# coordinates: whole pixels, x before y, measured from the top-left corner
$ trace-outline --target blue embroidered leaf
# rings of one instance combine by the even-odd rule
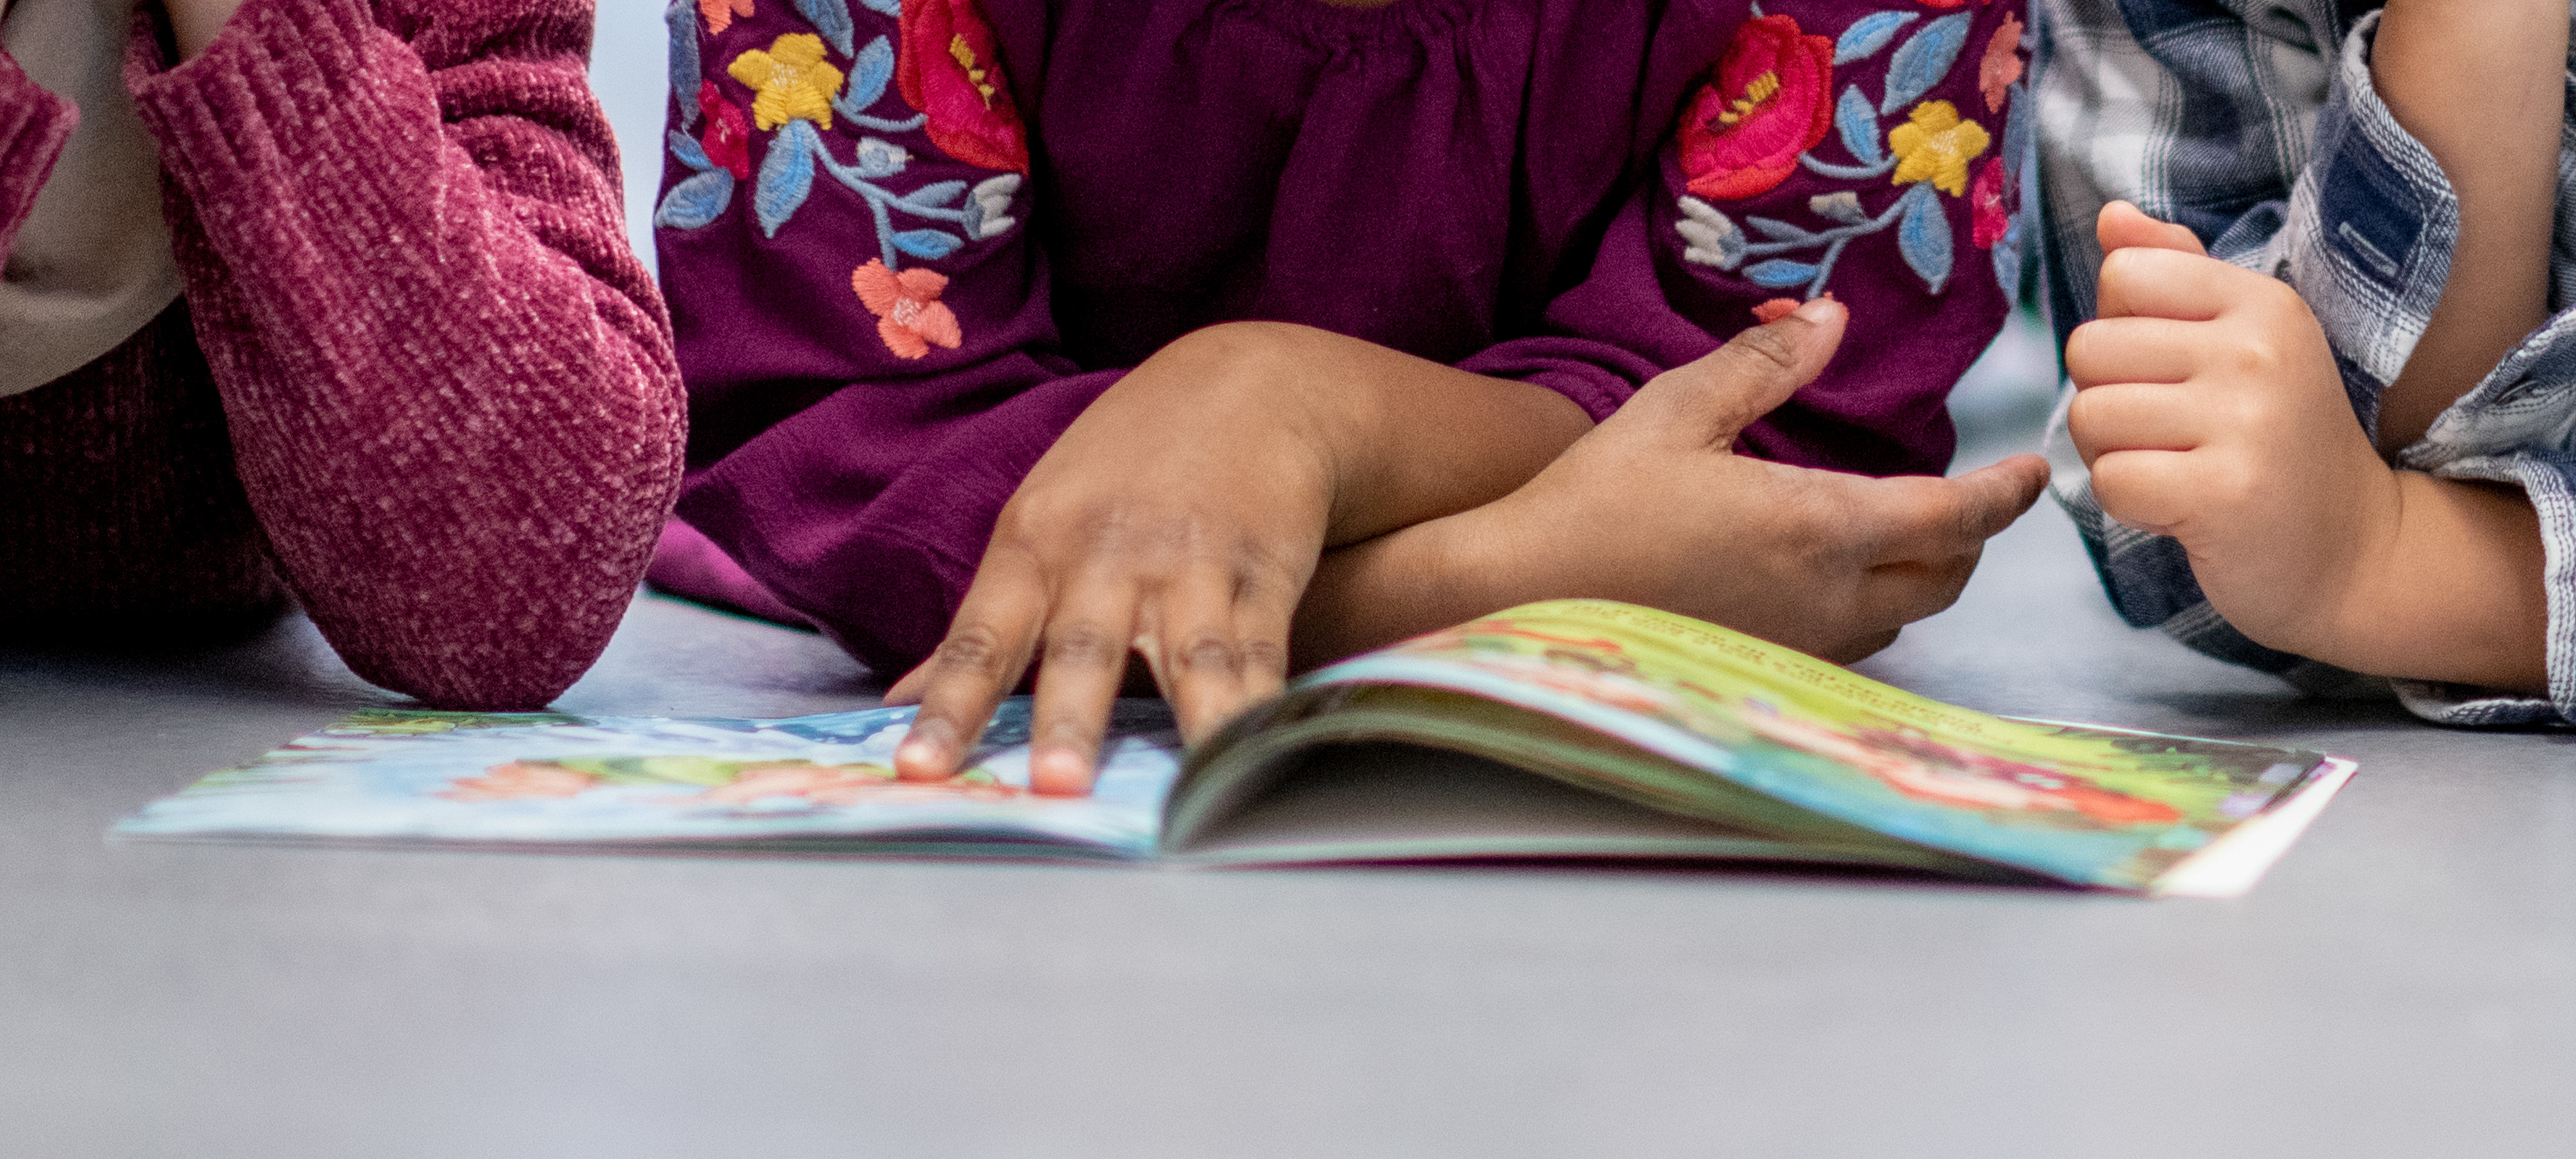
[[[716,168],[697,140],[681,132],[675,130],[667,132],[668,146],[673,156],[691,169],[700,172]]]
[[[2008,179],[2017,180],[2026,159],[2032,155],[2033,142],[2029,128],[2029,120],[2025,115],[2026,94],[2022,83],[2016,82],[2008,88],[2006,121],[2000,155],[2005,162]]]
[[[1844,190],[1829,194],[1812,195],[1809,200],[1809,209],[1819,216],[1850,225],[1866,224],[1870,217],[1861,205],[1855,191]]]
[[[753,201],[756,214],[766,236],[775,237],[778,229],[795,213],[810,193],[820,143],[811,122],[792,118],[772,140],[759,172]]]
[[[920,229],[895,233],[891,239],[895,248],[906,254],[925,259],[938,259],[955,252],[963,243],[956,237],[940,230]]]
[[[844,57],[855,55],[855,30],[852,16],[845,0],[795,0],[795,8],[823,35],[824,39]]]
[[[1887,11],[1867,16],[1849,26],[1837,41],[1833,64],[1838,66],[1870,56],[1886,46],[1899,30],[1920,17],[1917,13]]]
[[[899,17],[901,12],[899,0],[860,0],[871,10],[890,17]]]
[[[1879,141],[1879,123],[1876,114],[1856,84],[1846,87],[1836,106],[1835,124],[1845,148],[1855,158],[1867,165],[1876,166],[1886,159]]]
[[[1914,185],[1904,196],[1905,206],[1897,229],[1900,251],[1908,265],[1925,280],[1930,292],[1937,295],[1942,291],[1953,268],[1953,232],[1949,219],[1933,186],[1927,182]]]
[[[719,168],[700,172],[675,185],[665,196],[654,214],[654,225],[659,228],[694,230],[707,225],[728,208],[734,187],[733,174]]]
[[[1776,289],[1803,285],[1813,280],[1819,269],[1814,265],[1782,259],[1772,259],[1752,265],[1745,272],[1745,276],[1760,286]]]
[[[2019,306],[2020,275],[2022,254],[2021,240],[2022,216],[2016,213],[2009,221],[2006,232],[1993,249],[1992,260],[1997,281],[2009,306]]]
[[[670,91],[676,101],[681,125],[693,129],[700,114],[695,97],[702,79],[699,52],[696,5],[690,0],[673,0],[666,13],[666,23],[670,33],[669,68]]]
[[[887,36],[880,35],[867,44],[856,56],[849,72],[844,94],[834,98],[835,108],[847,115],[861,115],[882,97],[895,68],[895,54]]]
[[[965,193],[967,185],[962,181],[941,181],[922,186],[904,198],[905,202],[916,205],[937,207],[947,205]]]
[[[1965,45],[1973,13],[1963,12],[1934,20],[1896,50],[1892,56],[1879,109],[1881,114],[1891,113],[1920,98],[1949,73]]]
[[[1774,219],[1748,215],[1745,220],[1747,225],[1770,240],[1784,242],[1806,242],[1816,240],[1816,236],[1805,229]]]

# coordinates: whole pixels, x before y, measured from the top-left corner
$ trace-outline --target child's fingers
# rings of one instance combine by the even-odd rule
[[[1079,796],[1089,791],[1112,702],[1117,695],[1135,639],[1137,592],[1132,579],[1122,576],[1078,582],[1054,611],[1045,630],[1031,726],[1031,788],[1042,795]]]
[[[2196,405],[2190,391],[2170,384],[2121,383],[2101,385],[2082,390],[2068,405],[2068,426],[2075,445],[2089,468],[2102,455],[2128,450],[2191,450],[2203,444],[2212,433],[2211,424],[2218,420],[2207,406]]]
[[[1981,555],[1982,541],[1977,549],[1935,560],[1905,561],[1872,567],[1863,578],[1860,598],[1871,619],[1889,623],[1910,623],[1937,613],[1953,604],[1972,576]]]
[[[1686,428],[1688,435],[1714,446],[1727,446],[1743,428],[1772,411],[1820,373],[1840,345],[1849,311],[1830,299],[1816,299],[1774,322],[1740,331],[1715,352],[1658,377],[1639,396],[1648,408],[1670,408],[1670,421]]]
[[[2114,317],[2088,322],[2074,329],[2065,346],[2064,361],[2067,374],[2079,389],[2109,383],[2179,383],[2189,380],[2201,365],[2213,335],[2205,324],[2154,317]]]
[[[947,634],[929,660],[904,680],[919,697],[919,711],[894,757],[897,775],[910,780],[935,780],[954,775],[988,723],[997,704],[1025,670],[1047,607],[1045,589],[1031,578],[988,557],[986,569],[979,572]]]
[[[2154,449],[2106,452],[2091,464],[2093,490],[2105,513],[2122,524],[2155,534],[2169,534],[2192,510],[2195,485],[2192,472],[2200,466],[2199,457],[2190,452]]]
[[[2205,255],[2205,250],[2196,234],[2181,225],[2163,222],[2149,216],[2128,201],[2112,201],[2097,216],[2097,238],[2104,253],[2125,248],[2149,248],[2170,250],[2195,255]]]
[[[1141,642],[1152,659],[1158,686],[1170,703],[1185,741],[1196,741],[1208,719],[1230,713],[1243,701],[1244,642],[1238,628],[1232,579],[1221,565],[1200,567],[1163,590],[1149,615],[1154,626],[1150,640]]]
[[[1980,552],[1984,541],[2003,530],[2028,509],[2045,487],[2049,473],[2045,459],[2027,453],[1955,478],[1901,477],[1869,481],[1866,502],[1860,509],[1869,521],[1870,538],[1877,546],[1872,566],[1906,563],[1933,564]]]
[[[2219,317],[2233,304],[2264,287],[2281,286],[2272,279],[2211,258],[2164,249],[2126,248],[2107,254],[2103,260],[2097,295],[2097,318],[2141,316],[2205,322]]]

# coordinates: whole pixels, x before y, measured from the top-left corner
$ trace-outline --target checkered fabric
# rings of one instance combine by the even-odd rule
[[[2315,311],[2330,341],[2357,417],[2375,429],[2379,399],[2424,332],[2446,280],[2459,222],[2456,196],[2429,152],[2401,128],[2373,90],[2368,62],[2378,13],[2350,0],[2033,0],[2039,32],[2036,85],[2045,301],[2061,340],[2092,313],[2100,254],[2093,227],[2101,206],[2118,198],[2193,229],[2215,257],[2289,281]],[[2400,465],[2442,476],[2520,485],[2538,511],[2547,551],[2549,697],[2410,681],[2389,682],[2408,709],[2431,721],[2466,726],[2522,726],[2576,722],[2576,307],[2576,122],[2562,138],[2551,317],[2400,455]],[[2105,516],[2062,431],[2063,407],[2051,440],[2059,500],[2077,522],[2114,606],[2131,625],[2156,627],[2200,652],[2277,674],[2311,690],[2351,690],[2374,682],[2256,644],[2224,621],[2202,595],[2179,542],[2128,528]]]

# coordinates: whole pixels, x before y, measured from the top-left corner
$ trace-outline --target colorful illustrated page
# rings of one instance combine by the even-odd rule
[[[907,707],[767,720],[636,718],[366,710],[272,752],[246,767],[216,773],[122,821],[114,831],[127,836],[450,841],[540,844],[880,840],[1033,843],[1127,858],[1152,854],[1161,803],[1177,774],[1180,746],[1167,711],[1155,701],[1119,701],[1095,792],[1086,798],[1038,797],[1027,791],[1029,703],[1021,697],[1004,702],[967,772],[946,782],[898,782],[890,758],[915,710]]]
[[[1786,648],[1685,617],[1607,601],[1569,600],[1523,606],[1321,670],[1301,684],[1386,682],[1449,688],[1566,718],[1813,811],[1912,841],[2083,882],[2138,888],[2193,851],[2283,800],[2323,763],[2321,755],[2293,750],[2007,720],[1918,697]]]

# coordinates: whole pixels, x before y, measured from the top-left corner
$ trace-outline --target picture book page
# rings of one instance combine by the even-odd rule
[[[1906,840],[2087,884],[2141,889],[2190,854],[2291,797],[2323,764],[2319,753],[2009,720],[1924,699],[1782,647],[1684,617],[1607,601],[1569,600],[1524,606],[1333,666],[1306,677],[1300,687],[1383,682],[1445,688],[1504,701],[1582,724],[1809,810]]]
[[[1104,856],[1143,857],[1152,854],[1161,805],[1177,773],[1180,747],[1168,713],[1158,701],[1119,701],[1094,793],[1080,798],[1038,797],[1027,790],[1029,703],[1023,698],[1005,701],[965,774],[943,782],[898,782],[890,758],[915,710],[894,708],[766,720],[637,718],[369,710],[287,744],[246,766],[213,774],[118,824],[114,832],[129,837],[572,844],[741,843],[820,844],[886,842],[1028,843]]]

